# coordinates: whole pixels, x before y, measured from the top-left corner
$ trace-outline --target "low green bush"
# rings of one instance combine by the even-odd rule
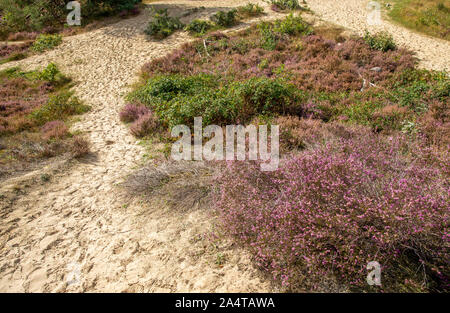
[[[177,125],[192,125],[195,116],[202,116],[205,124],[223,124],[249,121],[256,115],[268,115],[276,113],[282,113],[295,110],[296,106],[300,103],[300,94],[294,86],[284,80],[259,77],[239,82],[224,83],[216,76],[204,74],[200,74],[192,76],[170,75],[155,76],[148,80],[147,84],[129,96],[129,101],[139,101],[147,106],[156,113],[163,125],[170,127]]]
[[[239,15],[243,17],[254,17],[262,15],[264,11],[264,8],[263,8],[257,4],[249,3],[247,5],[241,6],[237,8],[238,12]]]
[[[66,78],[62,75],[57,67],[55,63],[50,63],[42,72],[38,73],[38,79],[48,81],[52,83],[64,80],[65,82],[67,78]]]
[[[32,44],[31,50],[38,52],[43,52],[47,50],[50,50],[59,45],[62,43],[62,36],[58,34],[53,35],[51,34],[42,34],[37,37],[37,38],[33,45]]]
[[[444,101],[449,97],[450,89],[450,80],[444,72],[433,72],[425,70],[412,69],[403,71],[396,75],[392,80],[392,84],[389,95],[391,101],[400,105],[401,106],[406,107],[418,113],[420,113],[428,110],[428,104],[434,100]]]
[[[226,12],[224,11],[219,11],[213,15],[211,16],[211,20],[216,24],[219,26],[224,27],[230,27],[236,24],[237,22],[237,11],[238,10],[234,9]]]
[[[274,31],[273,26],[272,24],[265,22],[258,24],[258,28],[260,35],[260,45],[263,49],[268,50],[275,50],[280,39],[280,38],[279,34]]]
[[[203,20],[196,19],[192,21],[185,27],[185,30],[195,35],[201,35],[205,34],[208,30],[212,29],[214,26],[213,24],[207,21]]]
[[[27,0],[0,0],[0,37],[6,39],[9,34],[20,32],[40,32],[47,27],[51,27],[62,28],[66,20],[67,12],[66,5],[68,1],[64,0],[37,0],[33,1]],[[132,10],[142,0],[80,0],[82,9],[83,23],[91,21],[94,19],[124,11]]]
[[[283,35],[299,36],[300,35],[308,35],[313,34],[313,30],[311,26],[304,21],[301,16],[294,16],[293,14],[289,14],[285,19],[277,20],[273,23],[267,22],[263,22],[258,24],[258,28],[260,35],[260,45],[263,49],[268,50],[275,50],[279,42]]]
[[[277,8],[283,10],[287,10],[287,9],[291,10],[300,9],[301,7],[298,1],[299,0],[271,0],[271,4]]]
[[[367,30],[363,38],[365,42],[369,45],[371,49],[378,50],[385,52],[391,50],[395,50],[397,47],[393,38],[389,33],[385,32],[380,32],[375,34],[371,34]]]
[[[181,30],[184,26],[178,18],[173,17],[169,16],[167,9],[154,10],[155,12],[152,20],[148,25],[145,31],[146,34],[154,38],[159,39],[163,39],[169,36],[177,30]]]
[[[48,122],[56,120],[62,120],[70,116],[84,113],[88,111],[89,107],[81,103],[79,99],[73,95],[73,92],[66,91],[62,91],[50,97],[46,104],[41,107],[30,114],[30,117],[35,120],[37,124],[42,125]]]
[[[274,30],[277,32],[290,35],[309,35],[313,33],[313,30],[310,25],[306,23],[300,15],[295,16],[291,13],[285,18],[281,20],[276,20]]]

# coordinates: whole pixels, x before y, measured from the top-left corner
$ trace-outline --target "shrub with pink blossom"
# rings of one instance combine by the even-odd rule
[[[143,105],[133,104],[135,103],[130,103],[125,106],[120,113],[120,121],[128,123],[133,122],[143,115],[147,114],[150,112],[148,108]]]
[[[155,116],[150,112],[147,113],[143,115],[142,115],[130,126],[130,130],[133,135],[137,137],[145,137],[145,136],[150,134],[155,131],[158,127],[158,123]]]
[[[55,120],[47,123],[43,126],[41,130],[44,135],[45,138],[52,139],[62,139],[68,135],[69,133],[68,129],[64,122],[59,120]]]
[[[441,160],[427,149],[408,146],[407,139],[401,136],[387,139],[370,133],[362,133],[360,137],[333,139],[323,146],[314,150],[306,150],[288,159],[275,172],[261,172],[258,163],[238,162],[229,162],[218,179],[215,203],[224,230],[253,252],[258,265],[291,290],[306,288],[320,290],[327,289],[320,283],[330,277],[340,284],[359,290],[364,289],[372,290],[366,282],[367,273],[366,266],[370,261],[378,261],[382,266],[383,285],[380,289],[385,291],[426,290],[448,290],[449,268],[449,178],[443,164],[448,164],[448,159]]]

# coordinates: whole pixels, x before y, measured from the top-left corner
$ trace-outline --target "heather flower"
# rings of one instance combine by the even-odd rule
[[[382,264],[385,290],[396,290],[402,277],[411,277],[416,270],[416,266],[423,266],[429,283],[426,288],[446,289],[444,280],[449,278],[447,263],[449,258],[447,242],[443,239],[449,230],[449,193],[448,176],[443,176],[442,165],[429,150],[415,148],[405,155],[406,138],[399,136],[387,140],[369,133],[363,133],[356,137],[330,141],[322,147],[301,152],[289,158],[274,172],[261,172],[256,162],[228,162],[217,182],[218,191],[214,200],[224,230],[252,251],[259,266],[288,288],[294,289],[298,286],[315,289],[321,289],[320,281],[325,277],[335,277],[338,283],[361,289],[367,288],[365,267],[368,262],[375,260]],[[437,278],[432,269],[439,269],[442,278]]]
[[[68,129],[64,122],[63,121],[55,120],[57,121],[52,121],[47,123],[43,126],[41,130],[44,135],[45,138],[52,139],[61,139],[67,136],[68,134]]]
[[[123,122],[133,122],[138,119],[142,116],[149,113],[150,111],[148,108],[142,105],[139,105],[131,103],[132,104],[127,104],[122,110],[120,113],[120,120]]]
[[[139,117],[130,127],[130,130],[133,135],[137,137],[145,137],[145,136],[150,134],[157,129],[158,125],[158,124],[155,117],[152,113],[149,112],[145,114],[140,116]]]

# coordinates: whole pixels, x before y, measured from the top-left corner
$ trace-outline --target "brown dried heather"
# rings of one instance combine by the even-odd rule
[[[71,149],[73,157],[78,158],[85,156],[90,152],[90,143],[86,139],[76,136],[73,140]]]

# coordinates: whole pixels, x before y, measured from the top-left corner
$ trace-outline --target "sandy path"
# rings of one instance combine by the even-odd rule
[[[367,18],[370,11],[367,7],[370,0],[307,0],[309,7],[319,16],[324,20],[330,22],[340,25],[362,35],[366,29],[371,32],[375,32],[384,30],[392,34],[396,43],[416,52],[420,61],[420,66],[430,69],[450,71],[450,42],[434,38],[411,31],[403,27],[394,24],[382,18],[380,25],[373,26],[368,24]]]
[[[17,62],[3,65],[0,70],[17,64],[26,69],[41,68],[54,61],[78,82],[75,92],[94,108],[91,113],[84,115],[74,128],[87,132],[95,156],[78,164],[43,187],[37,187],[21,197],[13,206],[1,205],[0,218],[0,292],[67,291],[100,291],[104,292],[137,291],[248,292],[273,290],[269,283],[252,267],[249,256],[242,251],[225,247],[221,251],[227,255],[227,260],[223,266],[214,265],[214,254],[207,251],[197,236],[209,230],[208,217],[204,211],[194,208],[186,212],[175,212],[156,207],[152,209],[141,205],[138,198],[131,202],[119,191],[117,185],[141,163],[143,151],[118,118],[118,112],[124,104],[122,96],[142,65],[153,58],[161,56],[191,39],[185,34],[179,33],[161,42],[147,41],[142,32],[148,20],[145,14],[95,31],[65,39],[60,47],[45,54]],[[364,20],[365,6],[360,5],[361,1],[311,1],[309,5],[325,19],[359,31]],[[394,35],[411,43],[410,36],[420,41],[426,49],[430,59],[424,60],[424,66],[436,68],[448,63],[442,50],[446,44],[403,30]],[[246,1],[197,1],[179,0],[172,3],[195,6],[222,7],[240,5]],[[78,278],[74,283],[66,283],[71,278]],[[277,15],[272,12],[269,18]]]
[[[77,95],[93,107],[93,111],[85,115],[73,128],[87,132],[95,156],[77,165],[61,177],[55,177],[44,188],[36,188],[20,198],[12,207],[4,207],[0,213],[0,292],[100,291],[105,292],[138,291],[200,291],[235,292],[268,291],[269,285],[258,278],[259,274],[251,265],[249,257],[244,253],[230,253],[229,260],[221,267],[214,264],[214,254],[206,254],[201,244],[192,244],[199,235],[209,230],[208,218],[204,211],[195,209],[184,213],[153,209],[144,210],[137,200],[129,204],[116,187],[142,160],[143,151],[118,118],[118,112],[124,104],[122,97],[142,65],[152,59],[166,54],[179,45],[191,39],[187,34],[179,33],[161,42],[148,41],[142,33],[148,21],[146,13],[137,17],[91,32],[67,38],[56,50],[12,64],[3,65],[0,70],[17,64],[25,69],[41,68],[51,62],[56,62],[64,72],[70,74],[78,83],[75,88]],[[67,284],[74,276],[79,278],[77,283]]]

